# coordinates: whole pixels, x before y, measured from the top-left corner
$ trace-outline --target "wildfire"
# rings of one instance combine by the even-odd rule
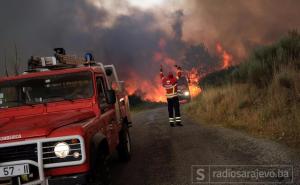
[[[195,97],[201,93],[202,91],[202,90],[199,86],[194,84],[190,84],[189,87],[190,92],[191,96],[191,97]]]
[[[201,89],[198,84],[199,84],[200,78],[200,76],[196,68],[192,68],[192,70],[187,72],[187,76],[189,81],[189,88],[191,96],[192,97],[194,97],[200,94],[202,90]]]
[[[200,76],[196,68],[192,68],[192,70],[187,72],[188,80],[189,78],[189,83],[198,84],[200,79]]]
[[[223,47],[220,43],[217,43],[216,45],[216,49],[217,53],[221,56],[223,64],[222,65],[222,69],[225,69],[229,67],[232,63],[232,57],[233,59],[232,55],[229,54]]]
[[[129,78],[126,83],[126,89],[128,94],[131,95],[135,94],[141,96],[143,100],[154,102],[166,102],[165,90],[162,86],[161,80],[158,74],[158,71],[154,80],[141,79],[136,72],[131,71],[129,74]],[[175,71],[174,65],[177,64],[175,59],[171,58],[165,51],[166,43],[164,39],[160,39],[158,45],[159,50],[153,54],[152,62],[155,62],[158,67],[161,63],[169,69],[174,69]],[[199,84],[200,76],[196,68],[194,68],[190,71],[185,71],[183,74],[188,78],[189,82],[189,88],[191,96],[194,97],[201,93],[201,88],[197,85]],[[164,72],[169,72],[168,70]]]
[[[126,82],[126,90],[129,95],[131,95],[135,94],[140,96],[144,99],[143,100],[154,102],[166,102],[165,91],[161,85],[161,81],[158,75],[154,81],[147,80],[143,79],[140,79],[137,74],[136,74],[132,72],[130,73],[130,77]]]
[[[161,84],[161,80],[158,75],[153,81],[147,80],[136,80],[134,79],[139,79],[137,76],[132,73],[131,77],[126,83],[126,89],[128,94],[131,95],[135,94],[141,96],[143,100],[154,102],[166,102],[165,89],[164,89]],[[187,73],[190,75],[189,88],[191,96],[192,97],[194,97],[200,94],[202,90],[201,89],[198,85],[199,80],[197,72],[197,70],[195,74],[194,72],[195,72],[193,69],[192,71]]]

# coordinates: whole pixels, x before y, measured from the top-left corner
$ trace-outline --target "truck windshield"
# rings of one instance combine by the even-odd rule
[[[46,76],[33,78],[27,78],[19,80],[7,81],[0,83],[0,108],[5,108],[21,106],[25,105],[29,105],[52,102],[57,101],[69,100],[71,101],[76,99],[91,98],[93,95],[93,87],[92,74],[89,72],[80,72],[76,73],[71,73],[67,74]]]

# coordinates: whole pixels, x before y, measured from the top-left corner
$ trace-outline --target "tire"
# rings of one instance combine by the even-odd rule
[[[131,156],[131,140],[128,127],[127,129],[122,129],[119,135],[119,139],[118,154],[121,161],[126,162],[130,160]]]
[[[99,153],[98,151],[98,156],[96,156],[93,172],[92,170],[92,185],[110,185],[112,184],[111,177],[110,168],[110,164],[108,156],[104,151],[101,151],[101,147]]]

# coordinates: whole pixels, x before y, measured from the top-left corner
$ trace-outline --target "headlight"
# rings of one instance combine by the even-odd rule
[[[185,91],[184,94],[184,96],[189,96],[191,94],[187,91]]]
[[[54,148],[54,152],[57,157],[60,158],[64,158],[68,156],[70,152],[70,147],[67,143],[63,142],[59,142],[61,143],[57,143]]]

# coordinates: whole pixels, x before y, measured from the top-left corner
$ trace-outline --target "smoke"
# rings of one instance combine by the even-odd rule
[[[130,0],[75,0],[71,1],[51,0],[28,0],[24,1],[12,0],[2,0],[0,8],[0,75],[5,75],[4,59],[6,55],[8,66],[12,68],[14,61],[14,42],[17,47],[21,64],[21,70],[25,69],[27,59],[32,55],[47,56],[53,54],[52,49],[56,47],[64,47],[68,53],[82,55],[87,51],[94,53],[96,59],[106,63],[112,63],[116,65],[123,79],[142,81],[152,84],[158,73],[159,64],[164,62],[181,64],[190,69],[196,67],[202,73],[218,66],[225,66],[219,62],[224,58],[224,53],[230,55],[230,60],[237,63],[247,56],[249,50],[261,44],[267,44],[274,41],[291,29],[299,29],[300,25],[299,14],[300,1],[296,0],[233,0],[197,0],[163,1],[155,7],[141,8],[130,4]],[[216,49],[217,44],[222,46],[223,52],[221,57]]]
[[[7,55],[8,66],[12,66],[14,62],[14,43],[16,44],[22,65],[21,68],[25,68],[27,59],[32,55],[52,55],[53,53],[52,49],[59,46],[64,47],[74,52],[81,52],[85,49],[89,49],[93,47],[99,34],[95,34],[100,29],[95,25],[101,25],[107,17],[107,13],[104,9],[99,9],[83,1],[76,0],[74,1],[58,1],[60,0],[48,1],[44,0],[38,1],[31,0],[27,1],[21,1],[13,0],[11,1],[2,1],[0,8],[0,21],[1,25],[0,38],[0,52],[1,56]],[[3,60],[1,61],[1,68],[2,69]]]
[[[174,14],[174,21],[172,25],[172,28],[175,34],[175,39],[177,40],[181,40],[182,36],[182,31],[183,21],[183,17],[184,15],[182,10],[177,10]]]
[[[156,27],[158,21],[153,12],[149,11],[143,11],[123,4],[119,10],[124,12],[118,14],[109,12],[111,7],[120,6],[118,2],[107,4],[100,2],[100,6],[96,6],[94,2],[77,0],[73,1],[62,1],[58,0],[48,1],[44,0],[38,1],[31,0],[26,2],[13,0],[14,1],[5,1],[1,7],[0,14],[0,21],[2,25],[0,37],[0,52],[3,57],[6,49],[6,55],[10,56],[8,60],[8,65],[12,66],[14,62],[13,55],[13,43],[16,43],[19,51],[22,65],[21,68],[25,69],[27,59],[32,55],[52,55],[54,47],[64,47],[69,53],[82,55],[87,51],[94,53],[96,59],[100,60],[105,63],[114,63],[119,69],[123,78],[128,78],[133,70],[142,79],[146,78],[149,79],[154,78],[157,74],[158,66],[151,64],[154,52],[158,49],[158,45],[160,38],[167,38],[167,34],[161,29]],[[2,75],[4,74],[3,60],[1,61]]]
[[[300,5],[300,1],[296,0],[250,0],[252,1],[244,0],[193,0],[188,3],[185,8],[189,9],[190,15],[186,17],[184,28],[184,33],[183,37],[185,40],[203,42],[210,48],[214,48],[216,43],[219,42],[234,55],[236,60],[246,57],[250,50],[259,45],[273,42],[292,29],[300,29],[300,22],[299,18],[300,14],[299,9]]]
[[[160,30],[152,30],[157,21],[154,17],[152,13],[146,12],[142,12],[137,10],[133,10],[130,15],[124,15],[120,16],[116,19],[113,27],[105,29],[102,34],[102,38],[96,46],[99,51],[101,55],[100,58],[102,58],[105,63],[112,63],[116,65],[121,68],[121,72],[123,77],[128,77],[131,71],[133,71],[139,75],[142,79],[146,78],[148,79],[152,78],[157,75],[157,71],[158,67],[152,64],[153,56],[154,52],[158,49],[158,44],[161,37],[165,37],[165,33]]]

